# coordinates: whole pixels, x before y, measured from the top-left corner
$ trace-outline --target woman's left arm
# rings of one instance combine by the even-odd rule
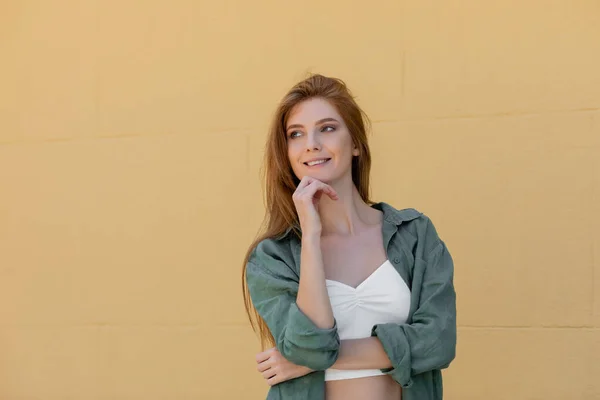
[[[351,340],[342,340],[337,361],[330,367],[336,369],[379,369],[393,376],[396,381],[406,387],[410,386],[411,376],[431,370],[446,368],[455,357],[456,337],[456,296],[453,284],[453,261],[443,241],[439,240],[426,261],[418,259],[417,263],[426,262],[423,274],[420,306],[414,313],[411,324],[377,324],[372,329],[371,337]]]
[[[407,324],[384,323],[373,326],[371,336],[379,339],[392,364],[392,368],[386,368],[381,370],[392,376],[394,380],[406,388],[411,386],[413,376],[429,371],[442,369],[447,367],[455,357],[457,337],[456,316],[456,295],[453,282],[454,269],[453,260],[445,244],[441,239],[437,238],[437,243],[429,253],[423,259],[417,258],[415,262],[415,271],[420,270],[419,283],[413,280],[413,285],[420,285],[419,305],[413,314],[411,323]]]

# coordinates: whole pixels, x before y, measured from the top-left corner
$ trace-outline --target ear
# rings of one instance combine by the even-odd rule
[[[354,146],[352,151],[352,155],[355,156],[359,156],[360,154],[359,149],[355,146]]]

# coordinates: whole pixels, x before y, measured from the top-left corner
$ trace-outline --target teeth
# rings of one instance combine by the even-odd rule
[[[323,159],[325,160],[321,160],[310,162],[308,162],[307,165],[312,166],[316,165],[321,164],[327,161],[327,160]]]

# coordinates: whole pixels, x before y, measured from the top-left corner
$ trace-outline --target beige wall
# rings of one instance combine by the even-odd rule
[[[373,191],[375,200],[418,209],[431,217],[454,255],[458,296],[459,346],[456,360],[444,374],[446,399],[600,399],[600,4],[591,0],[462,1],[450,2],[424,0],[374,1],[62,1],[3,1],[0,8],[0,399],[261,399],[267,389],[252,359],[260,347],[244,316],[239,280],[242,257],[260,222],[263,210],[258,173],[268,118],[285,90],[310,70],[344,78],[373,120]]]

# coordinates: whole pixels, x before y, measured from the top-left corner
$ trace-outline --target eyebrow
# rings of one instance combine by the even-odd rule
[[[339,121],[334,118],[333,118],[327,117],[329,118],[324,118],[317,121],[316,124],[318,125],[327,122],[331,122],[331,121],[340,123],[339,122]],[[287,132],[289,129],[296,128],[301,128],[304,126],[300,124],[294,124],[287,127],[286,130]]]

